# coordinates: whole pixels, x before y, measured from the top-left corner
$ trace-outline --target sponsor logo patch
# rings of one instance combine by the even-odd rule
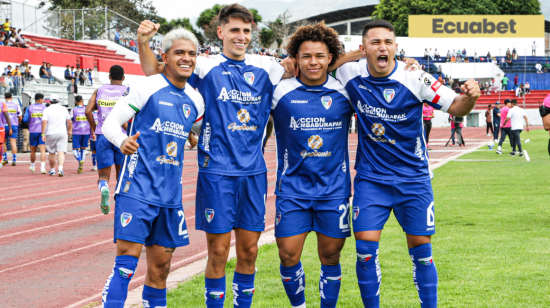
[[[385,136],[385,127],[380,123],[372,123],[374,124],[370,127],[373,133],[373,135],[369,134],[368,135],[373,141],[378,142],[388,142],[392,144],[395,144],[395,140],[390,139]]]
[[[211,209],[207,208],[205,211],[205,216],[207,220],[208,224],[209,223],[213,220],[215,212],[213,209]]]
[[[429,79],[428,77],[425,77],[423,82],[424,82],[425,85],[430,86],[432,83]]]
[[[249,112],[245,109],[241,109],[237,112],[237,116],[238,120],[243,124],[241,125],[236,124],[238,123],[231,123],[228,127],[228,129],[232,130],[233,132],[237,130],[242,131],[255,131],[257,130],[257,126],[253,125],[249,125],[247,124],[251,119]]]
[[[248,296],[253,295],[255,291],[255,288],[250,288],[252,289],[247,289],[243,290],[243,294],[247,295]]]
[[[224,297],[224,292],[216,291],[211,291],[209,294],[211,298],[216,299],[223,299]]]
[[[436,81],[431,87],[434,92],[438,92],[436,91],[442,86],[440,82],[438,81]]]
[[[360,208],[358,206],[354,206],[353,209],[353,220],[357,220],[356,219],[358,216],[360,212]]]
[[[124,190],[122,191],[127,192],[128,192],[131,184],[132,183],[128,181],[125,183]]]
[[[276,212],[275,224],[278,225],[280,223],[282,216],[283,215],[279,212]]]
[[[339,276],[335,277],[326,277],[326,280],[329,281],[341,281],[342,276]]]
[[[158,157],[157,157],[156,161],[160,163],[161,165],[163,164],[167,164],[175,166],[179,166],[180,162],[176,159],[178,148],[177,143],[175,141],[169,142],[166,147],[166,151],[167,155],[162,155]]]
[[[430,257],[423,258],[419,258],[418,260],[419,262],[420,263],[427,266],[431,265],[433,263],[433,259],[431,255]]]
[[[122,227],[125,227],[131,222],[132,218],[132,214],[128,213],[122,213],[121,216],[121,221]]]

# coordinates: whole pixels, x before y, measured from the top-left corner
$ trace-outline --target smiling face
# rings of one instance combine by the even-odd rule
[[[326,81],[328,68],[329,65],[332,60],[332,56],[329,52],[328,46],[323,42],[304,41],[300,46],[298,54],[296,56],[300,71],[300,79],[304,84],[311,85],[318,85],[322,84]]]
[[[196,47],[194,43],[190,41],[182,39],[177,39],[172,42],[172,46],[168,52],[162,54],[162,58],[165,65],[165,71],[166,75],[174,84],[178,82],[185,82],[192,74],[194,70],[196,61]]]
[[[230,17],[228,22],[219,26],[217,30],[218,36],[223,42],[223,54],[231,59],[238,60],[244,60],[246,50],[251,40],[252,25],[239,18],[234,18]]]
[[[360,46],[361,51],[366,55],[369,71],[370,74],[375,77],[384,77],[389,75],[395,67],[396,63],[393,59],[394,59],[396,52],[398,46],[395,41],[395,33],[386,28],[379,27],[375,28],[369,29],[363,38],[363,45]]]

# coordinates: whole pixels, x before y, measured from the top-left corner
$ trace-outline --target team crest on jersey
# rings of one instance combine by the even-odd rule
[[[184,116],[187,118],[188,118],[191,112],[191,109],[189,105],[188,104],[184,104],[183,107]]]
[[[332,98],[329,96],[322,96],[321,101],[323,105],[327,110],[331,107],[332,103]]]
[[[172,157],[175,157],[177,154],[177,143],[173,141],[169,143],[166,148],[167,154]]]
[[[308,140],[308,145],[311,149],[316,150],[322,147],[323,143],[323,139],[318,135],[312,135]]]
[[[209,223],[213,220],[215,212],[213,209],[211,209],[207,208],[205,211],[205,216],[207,220],[208,224]]]
[[[369,261],[372,257],[372,254],[357,254],[358,260],[361,262],[365,262]]]
[[[283,215],[279,212],[276,212],[275,224],[278,225],[280,223],[282,216]]]
[[[224,292],[216,291],[211,291],[209,294],[211,298],[216,299],[216,300],[219,299],[223,299],[224,297]]]
[[[125,227],[131,222],[132,218],[132,214],[128,213],[122,213],[121,216],[121,221],[122,227]]]
[[[353,209],[353,220],[357,220],[356,219],[358,216],[360,212],[360,208],[358,206],[354,206]]]
[[[385,89],[383,93],[384,93],[384,97],[387,102],[390,103],[393,99],[395,95],[395,90],[393,89]]]
[[[433,259],[431,255],[430,257],[423,258],[419,258],[418,261],[422,264],[428,266],[432,264],[433,263]]]
[[[134,273],[134,271],[124,268],[120,267],[122,268],[119,268],[119,273],[122,278],[128,279],[132,277]]]
[[[254,83],[255,78],[254,73],[250,72],[245,72],[244,75],[245,80],[251,85]]]

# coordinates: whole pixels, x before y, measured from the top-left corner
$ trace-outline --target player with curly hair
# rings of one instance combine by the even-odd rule
[[[304,243],[309,232],[316,231],[319,255],[321,265],[319,289],[320,293],[321,307],[336,307],[341,283],[340,253],[347,237],[351,236],[349,221],[349,199],[351,195],[351,184],[348,147],[348,130],[353,112],[347,93],[339,81],[328,75],[328,67],[337,60],[341,52],[341,45],[336,31],[322,23],[300,27],[291,38],[287,48],[288,54],[296,59],[299,69],[299,76],[281,81],[275,90],[272,108],[276,137],[278,164],[276,188],[276,219],[275,233],[281,262],[280,271],[284,287],[292,307],[305,307],[305,275],[300,259]]]

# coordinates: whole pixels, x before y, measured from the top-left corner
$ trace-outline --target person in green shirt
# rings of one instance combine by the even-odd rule
[[[504,77],[502,80],[502,90],[507,90],[507,84],[509,80],[509,78],[505,76]]]
[[[545,61],[547,62],[543,65],[544,71],[544,72],[548,72],[546,73],[550,72],[550,65],[549,61]]]

